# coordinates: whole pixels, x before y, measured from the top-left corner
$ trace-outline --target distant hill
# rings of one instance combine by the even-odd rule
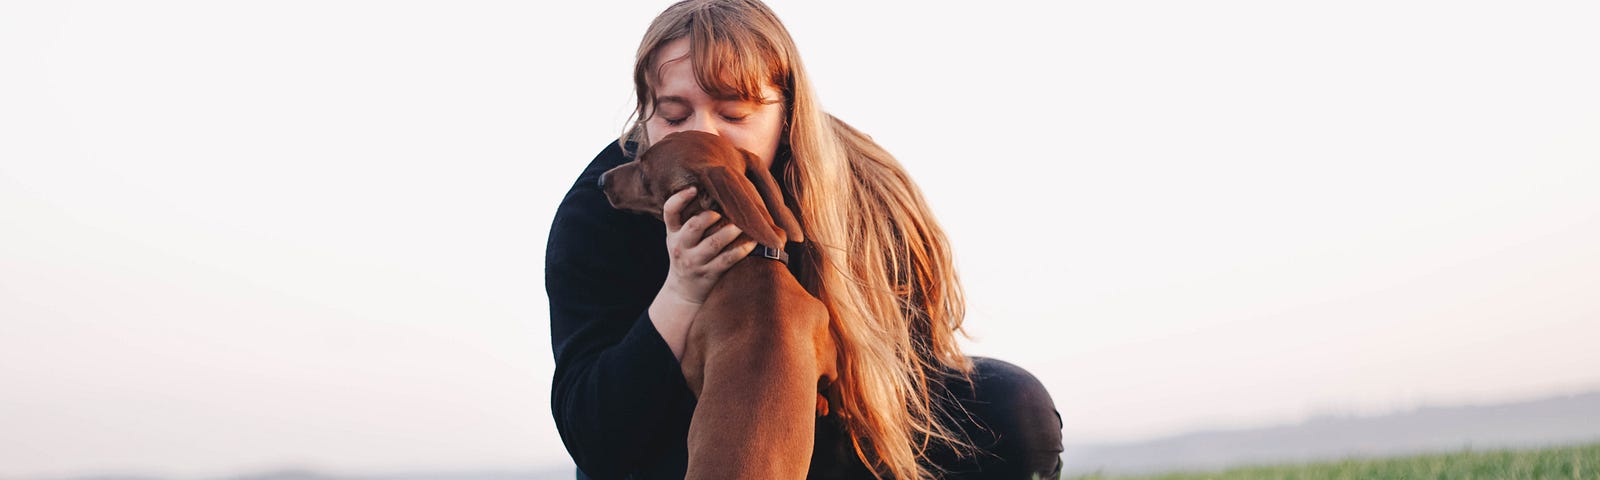
[[[1257,429],[1204,431],[1144,442],[1110,445],[1067,446],[1064,455],[1066,475],[1072,476],[1098,472],[1117,475],[1210,470],[1238,466],[1397,456],[1460,451],[1464,449],[1530,448],[1600,442],[1600,392],[1489,406],[1430,407],[1399,414],[1368,417],[1318,417],[1297,425]],[[569,467],[515,471],[424,472],[378,475],[333,475],[305,469],[288,469],[193,480],[571,480],[575,475]],[[50,480],[175,480],[170,478],[131,475],[78,477]]]
[[[1068,475],[1102,472],[1109,474],[1144,474],[1177,471],[1211,470],[1235,466],[1378,457],[1457,451],[1462,449],[1527,448],[1577,444],[1600,440],[1600,392],[1491,406],[1429,407],[1405,413],[1368,417],[1319,417],[1297,425],[1261,429],[1204,431],[1145,442],[1090,446],[1068,446],[1063,454]]]

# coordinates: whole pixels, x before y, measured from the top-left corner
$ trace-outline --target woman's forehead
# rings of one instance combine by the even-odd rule
[[[654,95],[658,101],[668,97],[693,98],[709,98],[720,101],[744,101],[758,99],[767,103],[779,96],[779,89],[769,81],[759,81],[760,92],[748,92],[752,98],[743,98],[739,95],[725,95],[720,98],[715,98],[701,85],[690,49],[690,42],[688,38],[679,38],[662,45],[655,56],[653,70],[653,84]],[[739,88],[726,88],[736,84],[732,80],[733,72],[719,72],[715,77],[725,79],[725,83],[712,90],[739,92]]]
[[[736,96],[714,97],[700,85],[688,60],[669,64],[662,71],[654,90],[655,103],[694,103],[698,101],[743,102],[757,101]],[[764,85],[755,97],[763,103],[769,103],[778,96],[777,88],[770,85]]]
[[[658,70],[664,65],[670,62],[678,60],[687,60],[690,53],[691,42],[687,37],[683,37],[669,41],[658,48],[654,56],[655,68]]]
[[[695,79],[693,62],[690,53],[690,44],[688,38],[680,38],[669,42],[659,48],[654,56],[652,70],[656,90],[664,90],[670,88],[682,88],[685,81],[691,86],[698,86]]]

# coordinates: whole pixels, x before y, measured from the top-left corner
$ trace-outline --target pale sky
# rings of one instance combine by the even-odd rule
[[[1278,424],[1326,413],[1383,413],[1422,405],[1502,401],[1600,388],[1600,41],[1600,5],[1586,1],[1096,2],[858,2],[772,1],[798,42],[826,109],[873,135],[908,167],[951,236],[970,301],[968,351],[1028,367],[1048,386],[1065,420],[1067,443],[1126,442],[1204,428]],[[622,129],[631,97],[631,58],[647,22],[670,2],[315,2],[3,2],[0,17],[0,479],[121,471],[193,477],[291,465],[351,473],[570,465],[549,416],[550,355],[543,249],[555,206],[577,174]]]

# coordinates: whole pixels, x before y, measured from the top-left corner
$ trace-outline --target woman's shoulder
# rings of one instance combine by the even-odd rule
[[[625,151],[630,151],[634,148],[632,142],[628,144],[628,150],[624,150],[622,143],[618,141],[611,141],[590,161],[569,190],[567,195],[568,199],[575,194],[596,193],[601,193],[603,200],[603,194],[598,187],[597,181],[602,174],[607,171],[631,160]],[[568,202],[564,198],[563,207]]]
[[[551,225],[549,243],[547,247],[547,261],[559,261],[588,257],[597,251],[612,250],[630,250],[653,244],[658,247],[664,244],[664,230],[659,221],[649,216],[616,210],[611,206],[597,182],[603,173],[630,160],[619,141],[613,141],[601,150],[582,171],[566,193],[557,209]]]
[[[607,171],[630,160],[620,141],[612,141],[603,148],[582,171],[564,196],[557,210],[556,220],[559,224],[564,218],[579,215],[589,216],[615,211],[610,206],[598,184],[599,177]]]

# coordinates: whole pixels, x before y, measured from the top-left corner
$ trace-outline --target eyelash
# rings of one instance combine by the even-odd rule
[[[676,126],[680,125],[686,121],[687,117],[675,120],[666,118],[663,118],[667,125],[672,126]],[[748,115],[733,117],[723,115],[722,118],[731,122],[739,122],[748,118]]]

